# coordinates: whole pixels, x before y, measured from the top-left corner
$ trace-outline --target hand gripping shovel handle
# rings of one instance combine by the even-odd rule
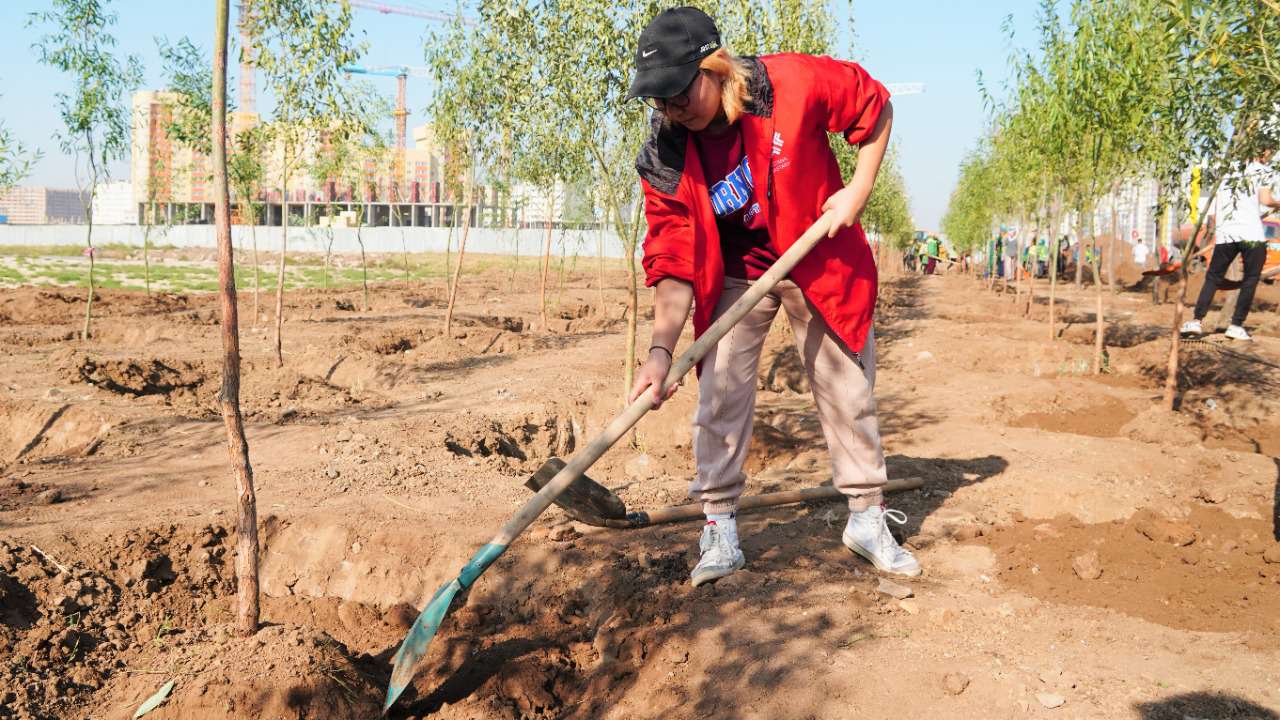
[[[653,406],[652,393],[645,391],[580,451],[502,527],[496,536],[479,550],[461,570],[458,577],[439,589],[417,619],[393,659],[394,666],[383,709],[384,714],[412,680],[414,667],[425,651],[456,596],[468,588],[553,501],[636,424]],[[737,323],[795,267],[815,245],[827,236],[831,222],[831,213],[824,213],[790,248],[673,363],[663,385],[664,389],[677,382],[703,358],[733,326]]]

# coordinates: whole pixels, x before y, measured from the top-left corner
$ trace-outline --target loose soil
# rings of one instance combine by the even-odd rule
[[[444,625],[392,718],[898,718],[903,717],[1276,718],[1280,712],[1280,488],[1276,422],[1280,324],[1274,288],[1262,288],[1253,345],[1187,345],[1176,415],[1158,409],[1171,305],[1155,306],[1141,284],[1107,298],[1108,375],[1092,376],[1093,288],[1059,288],[1057,337],[1051,342],[1042,280],[1031,310],[965,276],[903,277],[890,271],[883,280],[877,322],[879,412],[890,477],[922,479],[923,488],[888,498],[910,518],[898,531],[926,568],[904,601],[877,591],[880,575],[841,546],[842,503],[817,503],[743,514],[740,528],[748,568],[709,587],[689,587],[698,530],[693,523],[631,531],[592,529],[552,508],[483,576]],[[221,377],[216,303],[211,295],[102,292],[93,340],[77,339],[84,299],[78,289],[0,289],[0,718],[127,718],[168,680],[176,684],[153,718],[368,718],[378,715],[394,651],[424,603],[529,495],[521,483],[549,457],[570,455],[598,432],[620,407],[626,278],[610,273],[602,295],[594,273],[571,273],[544,329],[538,311],[538,274],[494,266],[463,277],[452,336],[444,336],[442,282],[376,284],[368,313],[358,289],[288,293],[283,368],[275,367],[269,317],[251,318],[251,294],[242,294],[243,402],[259,497],[264,627],[247,639],[234,633],[234,493],[216,399]],[[751,493],[814,486],[830,480],[825,444],[786,321],[779,318],[764,347],[749,468]],[[696,385],[692,382],[639,425],[633,442],[613,449],[589,472],[638,509],[686,502]],[[1056,711],[1042,706],[1042,693],[1066,699]]]

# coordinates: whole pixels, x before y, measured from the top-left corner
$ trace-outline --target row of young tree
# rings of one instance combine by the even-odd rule
[[[633,385],[640,282],[638,256],[645,225],[634,159],[650,128],[650,112],[641,102],[624,100],[634,69],[633,51],[641,30],[654,15],[678,2],[646,0],[603,2],[596,0],[480,0],[469,21],[458,20],[426,43],[425,58],[433,70],[436,89],[430,111],[437,138],[454,150],[458,171],[469,178],[482,173],[507,187],[517,182],[542,189],[552,207],[561,187],[589,188],[597,219],[613,229],[622,248],[626,266],[627,318],[624,389]],[[749,55],[788,51],[821,54],[851,54],[852,48],[832,47],[840,33],[835,11],[828,3],[805,0],[721,0],[701,7],[715,18],[728,48],[738,54]],[[895,167],[889,162],[864,214],[864,223],[877,234],[903,244],[911,233],[905,188]],[[552,233],[548,225],[543,251],[541,304],[545,326],[545,292]],[[852,172],[853,153],[844,142],[833,142],[846,174]]]
[[[593,0],[566,2],[480,3],[476,20],[461,20],[426,43],[426,56],[436,73],[437,89],[431,109],[435,141],[448,150],[444,186],[464,206],[449,215],[469,220],[477,176],[509,193],[516,182],[544,190],[551,215],[563,187],[586,188],[592,214],[615,232],[627,258],[629,289],[627,372],[631,373],[638,302],[638,247],[644,220],[631,160],[648,130],[648,112],[640,102],[623,102],[633,43],[644,23],[666,5],[649,1],[610,6]],[[367,47],[354,36],[350,4],[336,0],[254,0],[241,6],[249,47],[240,48],[276,101],[272,118],[255,126],[235,128],[228,150],[229,180],[242,222],[250,224],[254,272],[254,324],[260,317],[261,264],[258,259],[256,225],[265,191],[278,192],[283,207],[276,283],[274,347],[281,365],[290,183],[305,173],[334,200],[339,188],[367,195],[369,166],[391,176],[395,157],[379,129],[391,110],[366,84],[353,82],[341,69],[356,62]],[[110,0],[54,0],[49,10],[31,15],[30,24],[47,30],[34,46],[42,61],[69,74],[73,91],[57,95],[64,127],[59,136],[63,151],[84,163],[86,215],[111,164],[128,152],[130,124],[127,96],[141,83],[142,63],[136,55],[117,55]],[[830,39],[839,35],[835,12],[824,2],[735,2],[712,9],[737,53],[785,52],[837,53]],[[212,152],[208,122],[212,101],[209,61],[196,42],[156,39],[167,90],[177,96],[172,113],[162,130],[169,140],[207,159]],[[905,188],[891,154],[864,215],[864,224],[879,238],[901,247],[912,233]],[[156,209],[165,199],[161,153],[153,153],[142,218],[147,287],[150,293],[149,253],[153,232],[164,230]],[[469,223],[464,222],[457,262],[448,257],[446,335],[450,329]],[[0,153],[13,183],[31,163],[6,135],[0,135]],[[82,337],[91,336],[94,287],[92,223],[86,230],[88,300]],[[552,232],[549,222],[543,247],[540,316],[545,329]],[[854,155],[846,143],[832,141],[845,173],[851,173]],[[369,308],[369,293],[365,260],[364,307]],[[581,37],[601,37],[602,43],[582,44]],[[356,217],[357,239],[365,218]]]
[[[228,0],[218,0],[216,5],[213,67],[195,44],[185,38],[177,42],[157,41],[167,83],[178,98],[171,118],[162,129],[170,139],[212,160],[224,359],[220,404],[227,429],[231,463],[238,495],[238,548],[236,564],[239,600],[238,624],[243,633],[255,632],[258,622],[256,503],[239,399],[240,367],[238,317],[231,238],[230,187],[234,187],[242,215],[254,219],[271,163],[284,209],[276,300],[275,353],[280,364],[290,175],[307,170],[330,181],[363,187],[364,160],[377,154],[382,145],[375,129],[380,106],[370,91],[346,80],[341,68],[356,61],[363,48],[353,37],[349,3],[314,0],[253,0],[246,22],[253,45],[246,49],[277,101],[273,119],[229,138],[227,127]],[[48,9],[29,16],[28,26],[44,30],[33,46],[41,62],[66,74],[71,88],[56,95],[63,126],[56,134],[61,150],[75,159],[87,218],[88,296],[81,338],[90,339],[95,285],[92,204],[110,166],[128,155],[130,135],[129,94],[142,83],[142,63],[136,55],[117,56],[113,28],[118,19],[108,0],[52,0]],[[38,155],[14,140],[10,132],[0,125],[0,188],[11,186],[27,174]],[[160,189],[155,181],[148,182],[144,261]],[[254,314],[257,318],[259,281],[255,270]],[[319,145],[322,150],[305,156],[300,148]],[[255,235],[254,266],[258,266]]]
[[[393,155],[379,126],[391,109],[367,84],[353,82],[341,68],[356,63],[365,48],[352,31],[352,9],[346,2],[318,0],[253,0],[241,6],[249,12],[241,20],[252,43],[239,51],[246,54],[276,101],[270,120],[241,128],[230,137],[228,151],[229,182],[243,222],[253,227],[254,323],[260,316],[261,265],[258,259],[256,227],[265,193],[273,191],[281,197],[282,217],[276,288],[274,345],[278,364],[283,364],[282,340],[290,192],[292,184],[303,174],[330,191],[325,200],[333,201],[341,188],[360,198],[372,192],[367,168],[375,166],[375,176],[388,176]],[[74,159],[88,223],[85,239],[88,265],[86,310],[81,338],[91,338],[95,286],[92,205],[111,165],[129,155],[131,123],[129,94],[140,86],[144,71],[138,55],[117,53],[113,28],[118,20],[109,0],[54,0],[47,10],[29,15],[28,26],[44,30],[32,47],[41,62],[63,72],[70,81],[70,90],[56,95],[63,127],[57,133],[60,149]],[[174,97],[172,111],[160,129],[171,143],[190,149],[196,158],[211,159],[212,76],[209,56],[187,37],[173,42],[156,38],[166,88]],[[167,200],[164,178],[164,154],[153,151],[142,215],[144,275],[148,294],[151,290],[149,252],[154,234],[164,229],[156,207]],[[28,173],[38,155],[14,140],[10,132],[0,126],[0,189],[16,183]],[[364,306],[370,308],[365,261]],[[180,168],[188,172],[210,174],[208,168]],[[364,217],[356,217],[357,241]],[[327,211],[336,215],[336,205],[329,201]]]
[[[1054,248],[1064,221],[1070,218],[1078,241],[1077,286],[1087,246],[1097,247],[1103,234],[1109,237],[1105,257],[1114,259],[1121,187],[1139,179],[1155,180],[1158,189],[1156,242],[1175,236],[1181,218],[1196,218],[1190,237],[1200,238],[1206,216],[1193,207],[1191,174],[1196,171],[1209,198],[1222,186],[1240,183],[1244,167],[1280,140],[1280,4],[1272,0],[1072,0],[1067,15],[1059,14],[1059,1],[1041,0],[1037,49],[1014,52],[1010,58],[1011,79],[998,101],[979,83],[993,113],[988,131],[961,164],[958,183],[943,221],[944,232],[960,250],[984,249],[1002,223],[1019,227],[1019,241],[1047,232]],[[1176,403],[1180,327],[1186,304],[1188,263],[1182,263],[1171,325],[1171,343],[1163,403],[1171,411]],[[1096,252],[1091,253],[1096,292],[1095,372],[1102,372],[1105,305]],[[1056,262],[1050,262],[1048,334],[1055,339]],[[1109,214],[1109,232],[1103,233],[1094,219]],[[1028,308],[1034,295],[1033,277],[1027,287]]]

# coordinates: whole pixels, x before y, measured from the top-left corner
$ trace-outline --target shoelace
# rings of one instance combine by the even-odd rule
[[[895,557],[900,557],[905,551],[897,542],[893,537],[888,524],[890,520],[901,526],[907,522],[908,518],[904,512],[894,509],[884,509],[882,512],[880,541],[882,546],[890,545],[895,548]]]

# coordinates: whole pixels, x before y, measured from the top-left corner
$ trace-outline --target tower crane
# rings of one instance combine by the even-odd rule
[[[349,0],[352,7],[376,11],[385,14],[395,14],[442,22],[449,22],[454,20],[455,16],[445,13],[423,10],[368,0]],[[470,25],[474,22],[464,17],[461,22],[465,25]]]
[[[397,78],[397,100],[394,112],[396,131],[396,148],[404,150],[407,146],[407,118],[406,91],[407,79],[410,75],[417,77],[430,77],[431,73],[429,68],[423,67],[399,66],[374,66],[347,65],[342,67],[344,73]]]

